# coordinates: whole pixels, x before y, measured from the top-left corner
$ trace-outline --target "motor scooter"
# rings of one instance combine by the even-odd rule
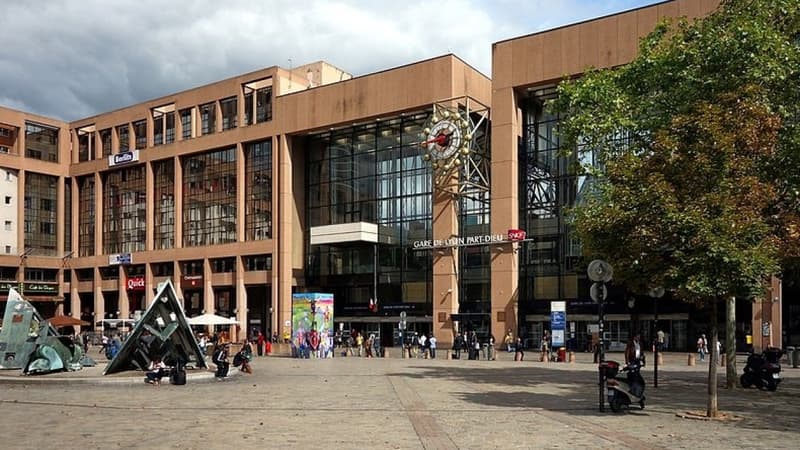
[[[622,368],[621,372],[625,374],[625,378],[616,376],[620,373],[619,364],[614,361],[605,361],[607,397],[610,407],[613,412],[619,412],[624,407],[630,407],[631,404],[638,403],[640,409],[645,409],[645,382],[640,372],[643,363],[639,360],[635,360]]]
[[[749,355],[747,361],[744,371],[740,378],[741,387],[748,388],[753,385],[761,389],[766,389],[770,391],[775,391],[781,380],[781,370],[780,359],[784,353],[783,349],[773,348],[768,348],[763,351],[761,355],[753,354]]]

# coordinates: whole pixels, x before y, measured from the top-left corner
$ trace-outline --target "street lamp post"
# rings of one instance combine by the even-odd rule
[[[662,297],[665,292],[664,288],[659,286],[654,288],[649,291],[648,295],[654,299],[654,327],[656,339],[654,347],[654,374],[653,372],[654,379],[653,384],[654,388],[658,388],[658,368],[659,360],[660,344],[658,337],[659,328],[658,323],[658,299]]]
[[[591,280],[595,282],[590,289],[591,298],[598,303],[598,326],[599,338],[598,361],[599,385],[599,408],[600,412],[604,412],[606,381],[606,377],[604,355],[604,320],[603,303],[607,296],[607,290],[605,283],[611,281],[613,273],[613,268],[606,262],[602,260],[594,260],[589,265],[587,270],[588,276]]]

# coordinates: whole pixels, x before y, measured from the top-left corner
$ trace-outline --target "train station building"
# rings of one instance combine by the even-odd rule
[[[635,57],[639,42],[664,16],[696,18],[714,11],[718,0],[675,0],[492,44],[492,77],[452,54],[356,77],[324,61],[287,69],[275,66],[68,123],[0,106],[0,215],[5,227],[0,239],[0,301],[9,287],[19,287],[44,315],[69,314],[94,324],[132,321],[149,305],[159,282],[172,279],[188,316],[212,312],[238,320],[231,338],[240,339],[254,331],[283,333],[290,327],[293,292],[333,292],[337,327],[378,334],[385,345],[393,345],[402,320],[406,330],[434,333],[447,346],[456,332],[469,328],[501,340],[509,329],[536,345],[543,328],[548,328],[553,301],[563,303],[574,345],[587,348],[598,316],[580,247],[565,219],[565,210],[580,197],[583,179],[568,173],[570,161],[559,153],[558,118],[542,108],[563,76],[578,76],[588,68],[619,67]],[[654,317],[654,301],[611,288],[607,339],[623,343],[636,326],[647,334]],[[776,282],[766,299],[740,303],[740,331],[780,344],[784,293]],[[704,312],[664,299],[658,324],[668,332],[673,349],[687,349],[704,327]]]

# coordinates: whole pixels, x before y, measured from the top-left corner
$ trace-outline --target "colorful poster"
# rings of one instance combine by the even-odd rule
[[[326,357],[332,354],[332,346],[334,331],[333,317],[334,313],[334,299],[333,294],[323,293],[293,293],[292,306],[292,343],[299,357]]]

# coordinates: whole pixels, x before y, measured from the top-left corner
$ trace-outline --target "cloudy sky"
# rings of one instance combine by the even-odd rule
[[[487,75],[491,74],[491,44],[497,41],[659,2],[659,0],[393,0],[172,0],[41,0],[6,2],[0,20],[3,38],[0,47],[0,105],[69,121],[97,114],[273,65],[288,67],[290,58],[294,66],[322,59],[357,76],[452,52]]]

